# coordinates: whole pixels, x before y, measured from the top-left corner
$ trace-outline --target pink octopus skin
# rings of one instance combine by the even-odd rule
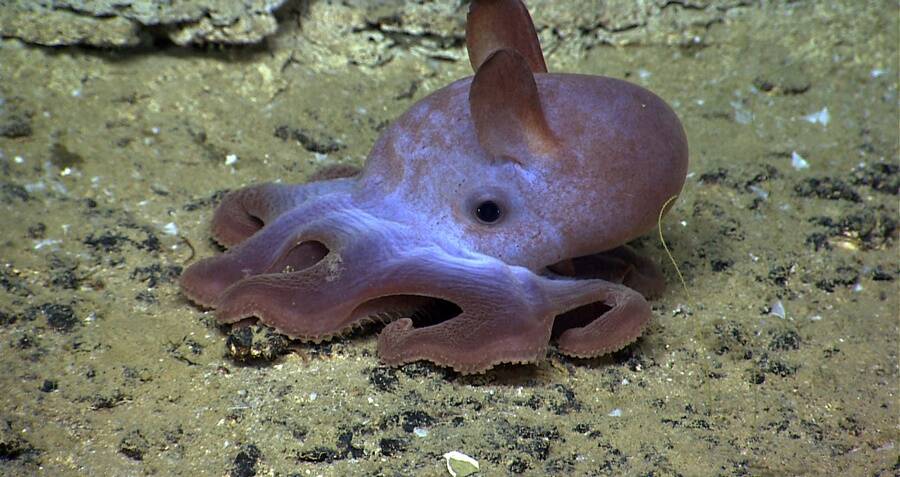
[[[636,340],[652,317],[647,298],[662,293],[665,281],[651,262],[633,253],[625,243],[653,229],[666,203],[681,192],[688,164],[687,140],[678,118],[660,97],[634,84],[601,76],[547,73],[531,18],[520,0],[473,1],[468,17],[467,44],[476,76],[459,80],[419,101],[389,127],[375,144],[361,172],[334,169],[323,171],[318,180],[298,185],[264,184],[232,192],[223,200],[212,221],[212,234],[229,251],[189,266],[181,280],[184,293],[196,303],[215,309],[219,322],[232,323],[251,317],[293,338],[308,341],[326,340],[371,320],[388,321],[378,338],[378,350],[382,361],[392,366],[423,359],[467,373],[481,372],[499,363],[537,362],[553,341],[563,354],[580,357],[600,356]]]

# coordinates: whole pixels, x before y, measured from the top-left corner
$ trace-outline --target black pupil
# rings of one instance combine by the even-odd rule
[[[482,203],[475,209],[475,213],[478,219],[486,223],[492,223],[497,221],[501,215],[501,209],[494,201],[486,201]]]

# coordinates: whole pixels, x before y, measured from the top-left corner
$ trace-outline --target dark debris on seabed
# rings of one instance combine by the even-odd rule
[[[291,342],[286,336],[282,335],[267,327],[253,324],[251,325],[234,327],[228,334],[225,344],[227,356],[237,362],[246,364],[253,363],[266,363],[274,361],[293,350]]]

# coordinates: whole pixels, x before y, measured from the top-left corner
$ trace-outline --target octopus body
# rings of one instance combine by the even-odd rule
[[[212,235],[228,252],[198,262],[183,272],[181,289],[193,302],[215,309],[219,322],[232,323],[253,317],[294,339],[321,342],[371,320],[387,322],[378,339],[379,358],[392,366],[423,359],[467,373],[481,372],[501,362],[535,362],[553,342],[566,356],[589,357],[609,353],[637,339],[652,317],[646,298],[662,293],[665,281],[652,262],[635,254],[625,243],[653,229],[664,205],[682,189],[688,162],[687,140],[677,116],[658,96],[632,83],[600,76],[548,73],[529,12],[519,0],[474,0],[467,17],[466,42],[475,76],[461,79],[419,101],[391,125],[376,142],[361,172],[332,167],[303,185],[261,184],[226,195],[212,219]]]

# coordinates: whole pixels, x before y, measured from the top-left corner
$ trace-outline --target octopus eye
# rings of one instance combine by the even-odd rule
[[[500,207],[496,202],[489,200],[482,202],[475,208],[475,215],[477,219],[483,223],[489,224],[497,222],[502,217],[502,211]]]

